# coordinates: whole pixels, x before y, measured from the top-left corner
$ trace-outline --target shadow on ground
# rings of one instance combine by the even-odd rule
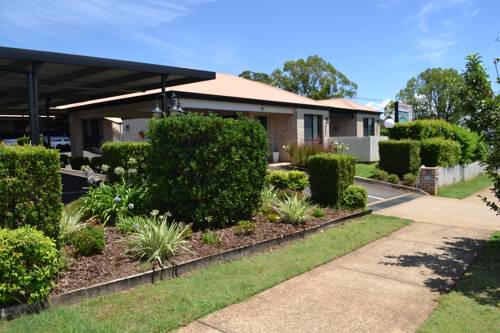
[[[437,247],[435,252],[430,253],[422,252],[418,252],[407,255],[387,255],[381,264],[394,266],[398,266],[412,268],[425,268],[431,271],[430,277],[423,282],[430,290],[441,293],[449,291],[464,274],[468,264],[472,262],[479,251],[483,248],[485,241],[476,239],[460,237],[446,237],[442,246]],[[496,286],[497,292],[500,285],[500,277],[496,282]],[[476,274],[472,269],[469,275]],[[471,290],[471,294],[475,294],[477,291]]]

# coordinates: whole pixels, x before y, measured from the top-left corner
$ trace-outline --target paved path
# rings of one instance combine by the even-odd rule
[[[500,230],[500,218],[486,208],[477,197],[460,200],[435,197],[421,197],[412,201],[380,211],[379,214],[412,218],[415,223],[392,234],[369,244],[347,255],[276,286],[255,296],[244,302],[230,306],[178,330],[183,333],[200,332],[204,333],[277,332],[414,332],[435,308],[439,295],[450,288],[471,262],[493,230]]]

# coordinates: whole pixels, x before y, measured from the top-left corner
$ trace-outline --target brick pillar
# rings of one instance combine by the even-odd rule
[[[439,167],[428,167],[422,166],[420,169],[420,173],[418,185],[419,188],[432,195],[436,195],[438,193]]]
[[[83,123],[81,119],[75,114],[70,112],[69,115],[70,139],[71,137],[71,150],[72,156],[83,156]]]

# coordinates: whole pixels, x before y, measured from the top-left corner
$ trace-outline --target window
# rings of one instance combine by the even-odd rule
[[[304,117],[304,144],[322,144],[322,116],[318,115],[313,115],[306,114]]]
[[[364,136],[374,136],[375,134],[375,119],[373,118],[364,118],[363,121],[363,128]]]

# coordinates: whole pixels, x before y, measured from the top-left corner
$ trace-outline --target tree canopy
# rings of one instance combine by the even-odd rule
[[[242,73],[238,76],[272,85],[288,91],[317,100],[324,99],[350,97],[356,96],[357,84],[351,81],[342,73],[336,69],[333,65],[317,55],[313,55],[306,59],[290,60],[285,62],[282,69],[276,69],[271,74],[254,72],[247,70]]]
[[[415,118],[438,118],[455,123],[460,119],[461,107],[459,96],[463,82],[463,78],[455,69],[449,68],[429,68],[422,72],[417,76],[410,79],[407,83],[406,87],[400,90],[396,97],[412,106]]]

